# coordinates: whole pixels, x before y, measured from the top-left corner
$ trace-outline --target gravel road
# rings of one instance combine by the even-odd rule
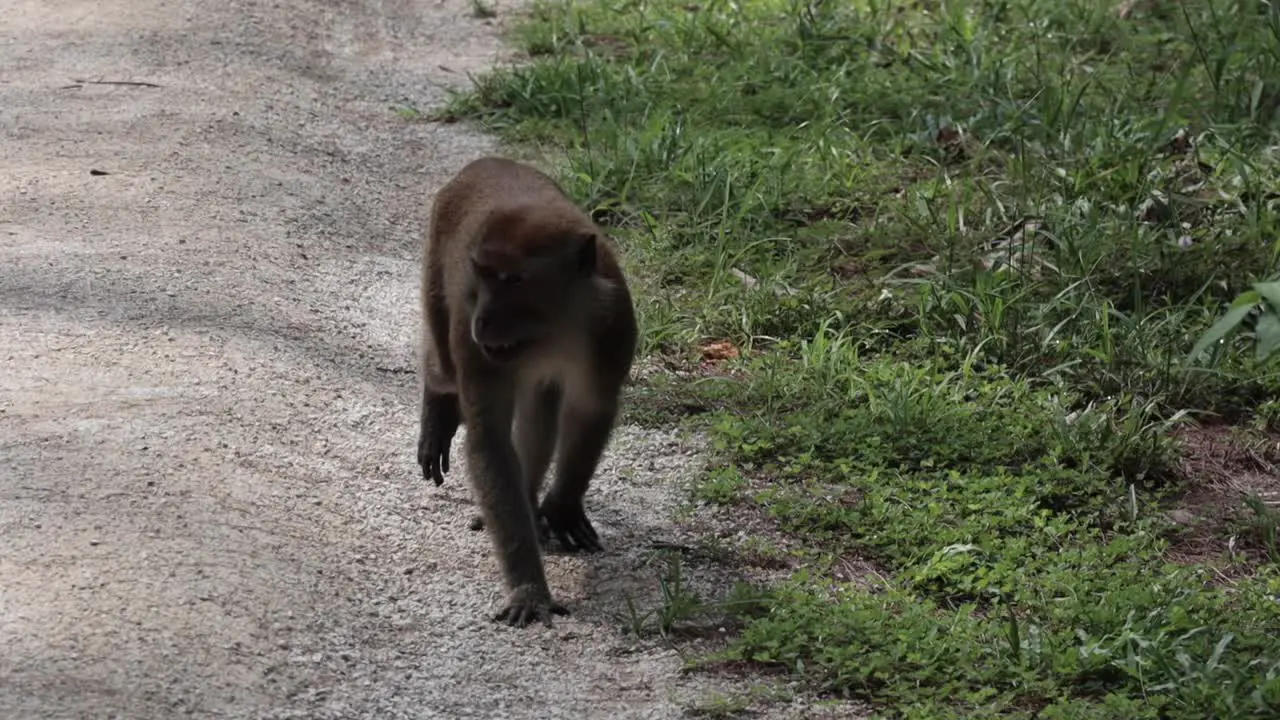
[[[548,560],[552,589],[574,612],[551,628],[513,630],[487,621],[501,599],[487,538],[466,530],[472,507],[459,452],[443,489],[421,481],[415,461],[418,239],[432,192],[463,164],[495,147],[462,126],[405,122],[390,109],[399,102],[439,102],[446,87],[502,58],[495,22],[474,17],[471,2],[452,0],[6,0],[0,10],[0,707],[1,718],[666,718],[713,690],[705,675],[681,675],[678,653],[660,643],[630,645],[619,632],[619,611],[630,591],[654,586],[645,543],[670,531],[680,482],[700,457],[673,434],[621,427],[588,502],[607,550],[594,559],[553,554]]]

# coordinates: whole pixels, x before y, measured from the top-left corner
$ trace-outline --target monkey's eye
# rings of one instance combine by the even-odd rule
[[[497,283],[510,286],[516,285],[524,280],[524,275],[520,273],[512,273],[501,271],[489,266],[473,261],[473,264],[476,274],[485,281],[491,283]]]
[[[477,276],[488,282],[493,282],[498,280],[499,274],[495,269],[489,266],[473,261],[473,268]]]

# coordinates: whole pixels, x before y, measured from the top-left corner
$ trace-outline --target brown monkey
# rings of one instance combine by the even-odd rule
[[[554,535],[568,550],[599,551],[598,536],[585,512],[583,498],[613,429],[621,388],[629,374],[638,335],[629,288],[607,238],[550,177],[529,166],[501,158],[484,158],[470,163],[436,194],[425,250],[422,283],[422,396],[418,458],[424,477],[441,484],[448,469],[449,447],[458,426],[465,422],[468,474],[511,595],[494,619],[521,626],[569,612],[552,598],[544,574],[540,543]],[[555,478],[539,506],[539,490],[554,453],[556,461]]]

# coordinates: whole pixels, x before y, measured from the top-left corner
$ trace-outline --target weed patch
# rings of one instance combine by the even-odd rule
[[[531,62],[487,75],[438,116],[470,119],[562,158],[558,178],[619,239],[635,288],[647,356],[682,371],[636,388],[637,416],[652,422],[682,414],[709,429],[724,462],[693,489],[697,499],[769,516],[821,561],[755,601],[725,659],[782,669],[835,694],[868,699],[893,718],[1274,718],[1280,711],[1275,499],[1258,493],[1221,495],[1234,509],[1208,518],[1213,531],[1248,540],[1247,570],[1223,585],[1202,557],[1185,551],[1186,527],[1168,512],[1213,483],[1191,418],[1276,430],[1280,332],[1271,298],[1280,265],[1280,5],[1231,0],[1125,3],[982,0],[905,3],[765,0],[743,3],[593,0],[540,3],[513,32]],[[668,633],[707,605],[675,591],[636,625]],[[873,588],[832,579],[838,557],[872,559],[888,577]]]

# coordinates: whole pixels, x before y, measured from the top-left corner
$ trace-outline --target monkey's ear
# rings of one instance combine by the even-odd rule
[[[580,244],[577,254],[578,269],[584,274],[589,275],[593,273],[596,267],[597,259],[597,235],[593,232],[588,232],[579,237]]]

